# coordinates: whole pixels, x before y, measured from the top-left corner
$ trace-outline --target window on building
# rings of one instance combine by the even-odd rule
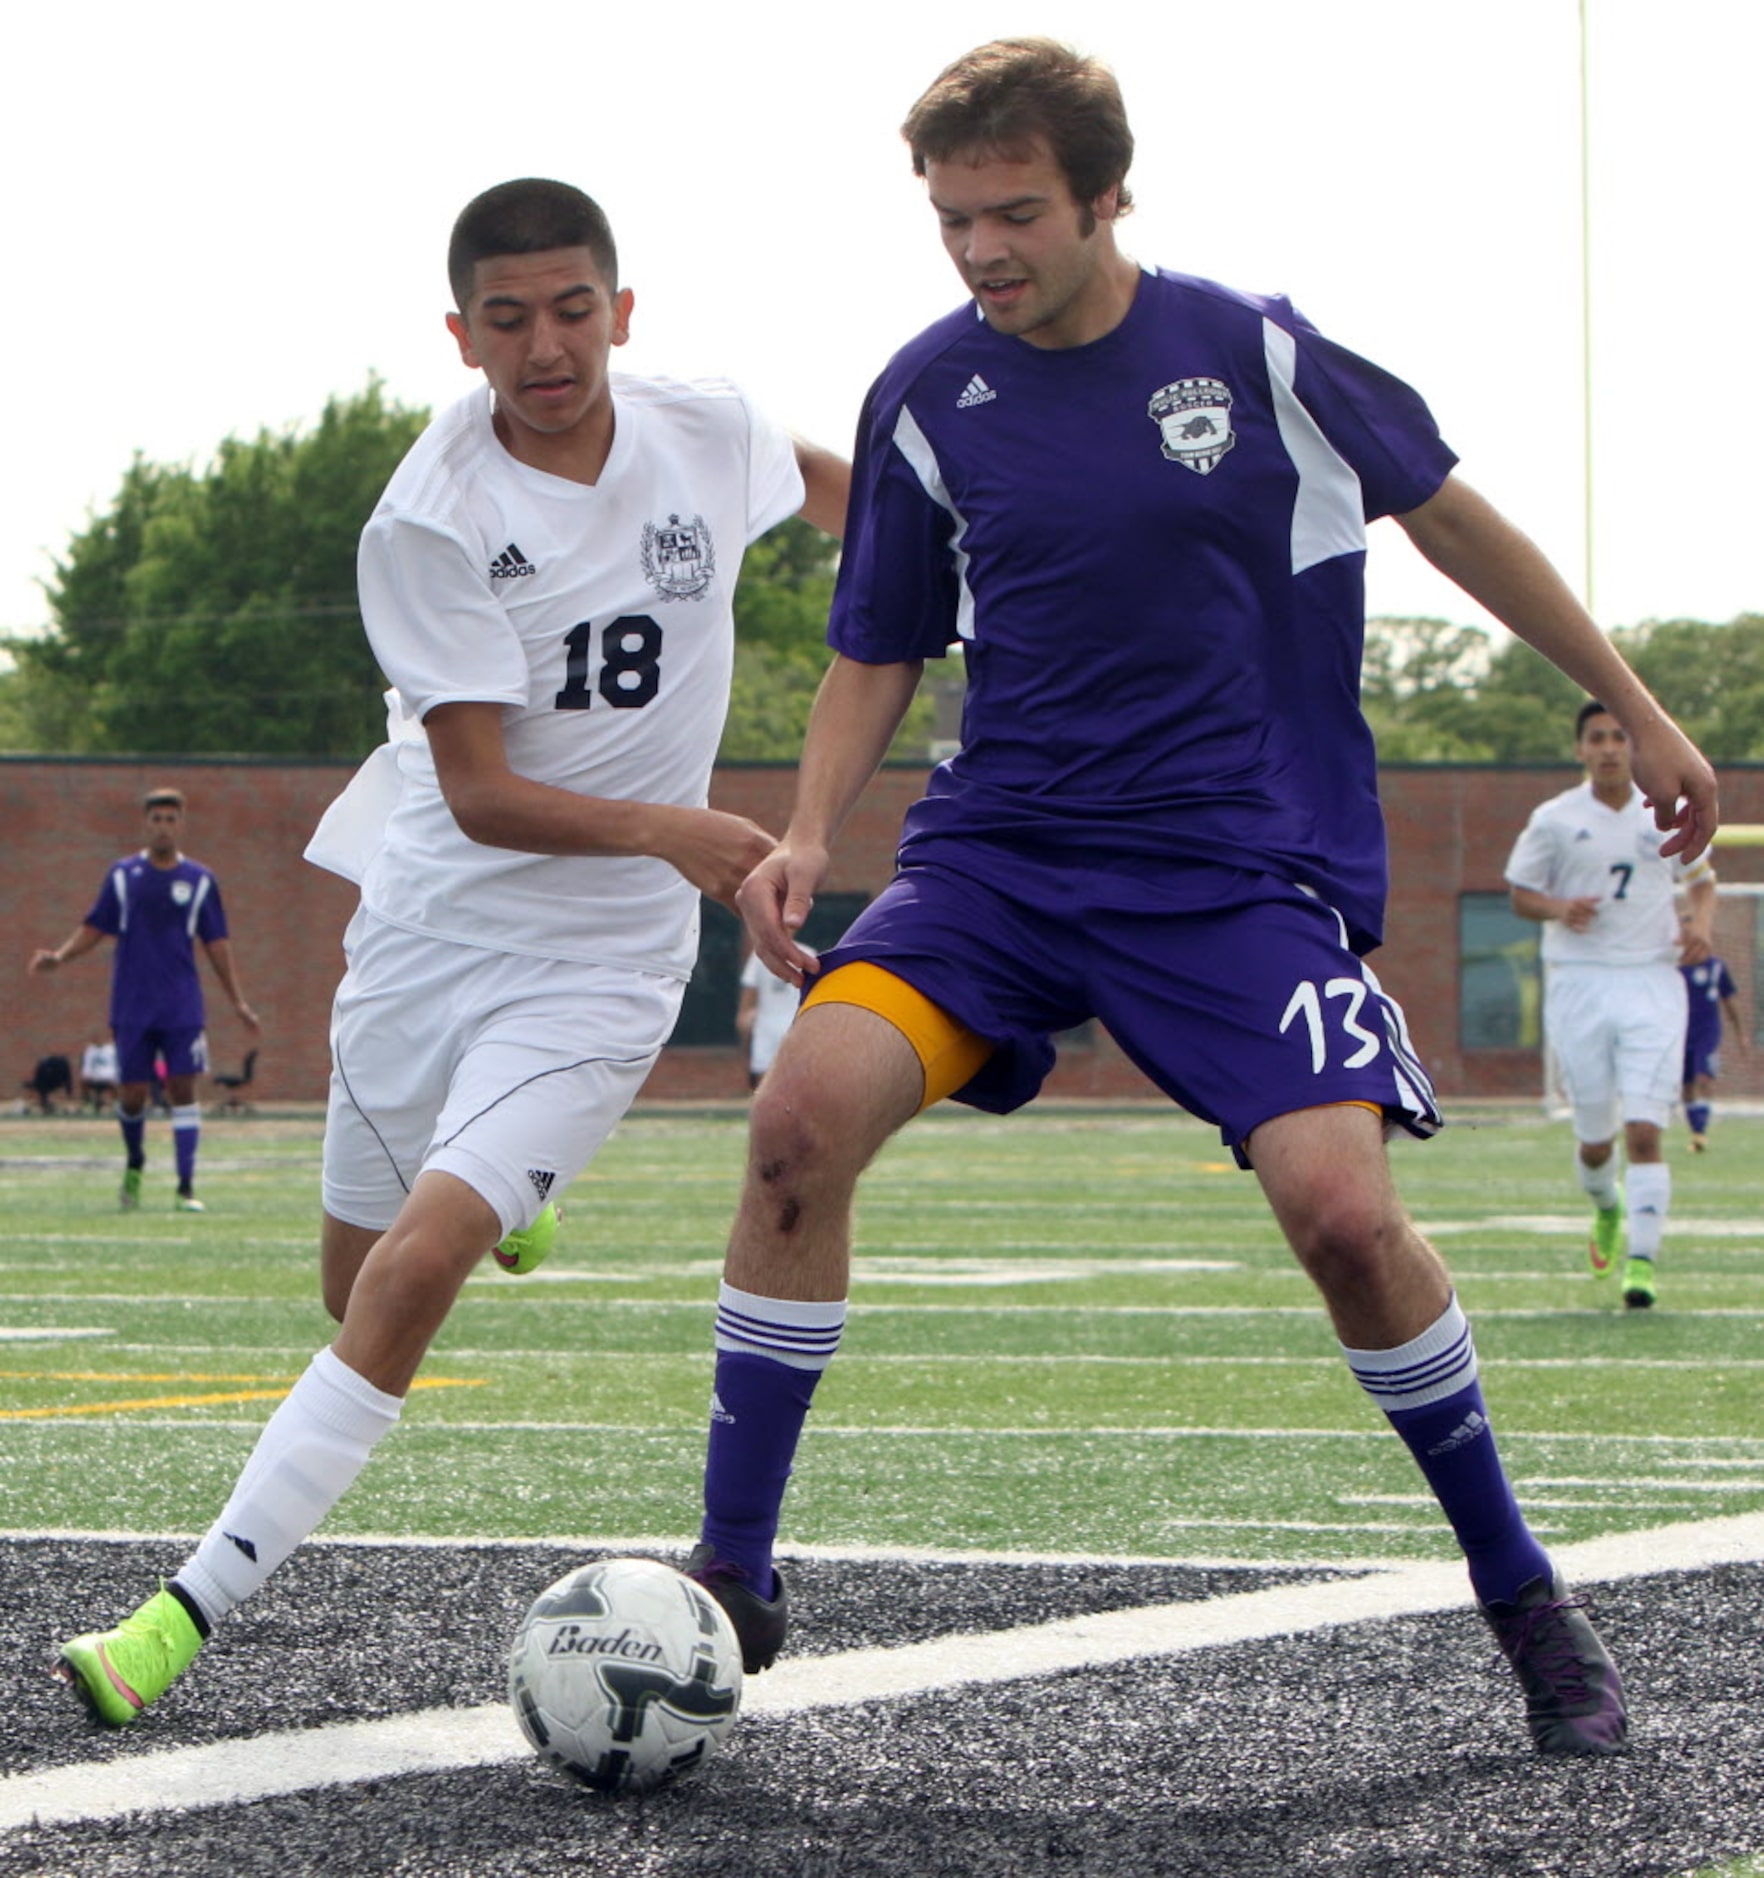
[[[1513,913],[1507,893],[1463,893],[1459,903],[1459,963],[1460,1043],[1464,1050],[1540,1048],[1542,991],[1538,924]]]

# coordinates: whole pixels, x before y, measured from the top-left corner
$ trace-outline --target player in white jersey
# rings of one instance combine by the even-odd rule
[[[1541,948],[1546,974],[1544,1022],[1572,1107],[1578,1181],[1596,1208],[1588,1255],[1595,1275],[1610,1276],[1618,1266],[1626,1208],[1630,1234],[1622,1288],[1625,1306],[1648,1309],[1657,1298],[1656,1266],[1670,1201],[1670,1171],[1664,1159],[1663,1130],[1679,1091],[1686,1022],[1686,992],[1679,966],[1709,956],[1715,900],[1715,874],[1704,856],[1689,864],[1661,852],[1664,837],[1633,778],[1630,738],[1603,703],[1588,700],[1577,716],[1575,749],[1587,780],[1539,805],[1516,843],[1505,869],[1515,912],[1544,924]],[[1675,897],[1682,886],[1689,904],[1682,931]],[[1620,1125],[1627,1164],[1624,1178],[1615,1151]]]
[[[372,757],[322,823],[310,856],[361,882],[333,1024],[334,1069],[324,1155],[323,1291],[341,1327],[271,1418],[224,1511],[173,1580],[118,1627],[65,1644],[56,1668],[105,1722],[124,1724],[165,1691],[216,1624],[315,1528],[398,1417],[405,1392],[466,1277],[493,1246],[532,1227],[625,1113],[671,1030],[695,954],[700,894],[727,901],[772,842],[755,824],[706,806],[727,701],[733,648],[732,597],[745,545],[793,511],[840,533],[850,472],[842,460],[793,442],[728,385],[643,381],[609,373],[633,312],[604,215],[578,189],[526,180],[487,191],[461,213],[449,252],[453,338],[488,385],[434,421],[395,474],[362,537],[362,612],[377,661],[393,683],[394,740]]]

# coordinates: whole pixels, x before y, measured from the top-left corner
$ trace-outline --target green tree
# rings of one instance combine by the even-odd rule
[[[799,517],[787,518],[749,548],[734,597],[736,651],[730,710],[719,754],[722,760],[794,763],[798,757],[814,697],[831,656],[825,638],[837,567],[839,544]],[[892,758],[923,760],[928,749],[933,707],[927,690],[913,703],[889,753]]]
[[[206,471],[133,462],[112,507],[74,538],[49,587],[54,630],[47,636],[8,644],[17,665],[12,704],[35,748],[81,752],[162,752],[349,756],[364,753],[382,734],[381,682],[365,639],[355,598],[355,554],[360,531],[391,472],[427,421],[427,413],[388,402],[375,380],[360,395],[328,402],[316,428],[226,440]]]

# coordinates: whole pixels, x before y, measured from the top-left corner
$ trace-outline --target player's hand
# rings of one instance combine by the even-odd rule
[[[1705,851],[1719,824],[1718,787],[1713,767],[1669,719],[1649,724],[1641,735],[1627,725],[1631,741],[1633,773],[1659,829],[1670,833],[1659,852],[1691,862]]]
[[[51,949],[39,949],[34,952],[27,969],[32,973],[40,973],[57,969],[64,962],[59,954]]]
[[[261,1020],[253,1008],[240,999],[235,1004],[235,1011],[240,1020],[254,1035],[261,1034],[262,1028]]]
[[[1565,901],[1561,921],[1568,930],[1579,933],[1588,930],[1598,915],[1599,900],[1597,896],[1583,896]]]
[[[742,914],[755,950],[768,969],[791,984],[800,986],[819,969],[818,956],[795,939],[813,907],[814,891],[828,869],[827,849],[813,844],[792,844],[788,839],[771,850],[752,871],[736,897],[737,910]]]
[[[745,817],[710,809],[681,811],[680,825],[673,829],[665,856],[689,882],[703,893],[736,911],[736,893],[753,869],[772,850],[776,838]]]
[[[1701,963],[1712,955],[1712,944],[1710,939],[1687,926],[1683,931],[1680,950],[1680,964],[1687,967]]]

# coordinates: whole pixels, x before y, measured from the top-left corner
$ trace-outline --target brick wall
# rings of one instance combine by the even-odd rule
[[[14,1084],[46,1053],[77,1054],[88,1031],[106,1018],[108,947],[49,977],[29,977],[23,969],[34,947],[56,944],[81,921],[111,860],[140,845],[139,798],[150,785],[173,783],[189,796],[186,846],[220,877],[245,991],[265,1021],[259,1092],[269,1100],[317,1100],[326,1087],[328,1010],[340,965],[339,938],[354,901],[349,887],[299,858],[310,829],[349,774],[346,765],[0,758],[0,788],[9,838],[5,912],[14,960],[0,971],[0,1027]],[[1575,779],[1572,770],[1406,766],[1383,773],[1394,882],[1386,947],[1374,960],[1385,988],[1404,1004],[1416,1044],[1446,1095],[1536,1094],[1540,1071],[1535,1051],[1463,1053],[1458,1043],[1457,900],[1460,891],[1501,891],[1501,869],[1513,837],[1536,802]],[[887,879],[901,817],[923,784],[922,772],[901,768],[882,772],[851,819],[826,889],[873,892]],[[736,1049],[676,1049],[667,1051],[648,1088],[653,1095],[702,1098],[740,1095],[747,1085]],[[1104,1035],[1091,1047],[1065,1051],[1048,1089],[1060,1096],[1133,1096],[1151,1091]],[[793,784],[788,768],[732,767],[716,776],[715,804],[781,829]],[[1733,822],[1764,823],[1764,765],[1724,772],[1724,813]],[[250,1042],[224,1003],[211,996],[211,1051],[216,1068],[236,1068]],[[1720,863],[1727,878],[1764,880],[1764,849],[1727,850]],[[1764,1074],[1764,1051],[1727,1065],[1731,1094]],[[1730,949],[1749,1016],[1752,978]]]

